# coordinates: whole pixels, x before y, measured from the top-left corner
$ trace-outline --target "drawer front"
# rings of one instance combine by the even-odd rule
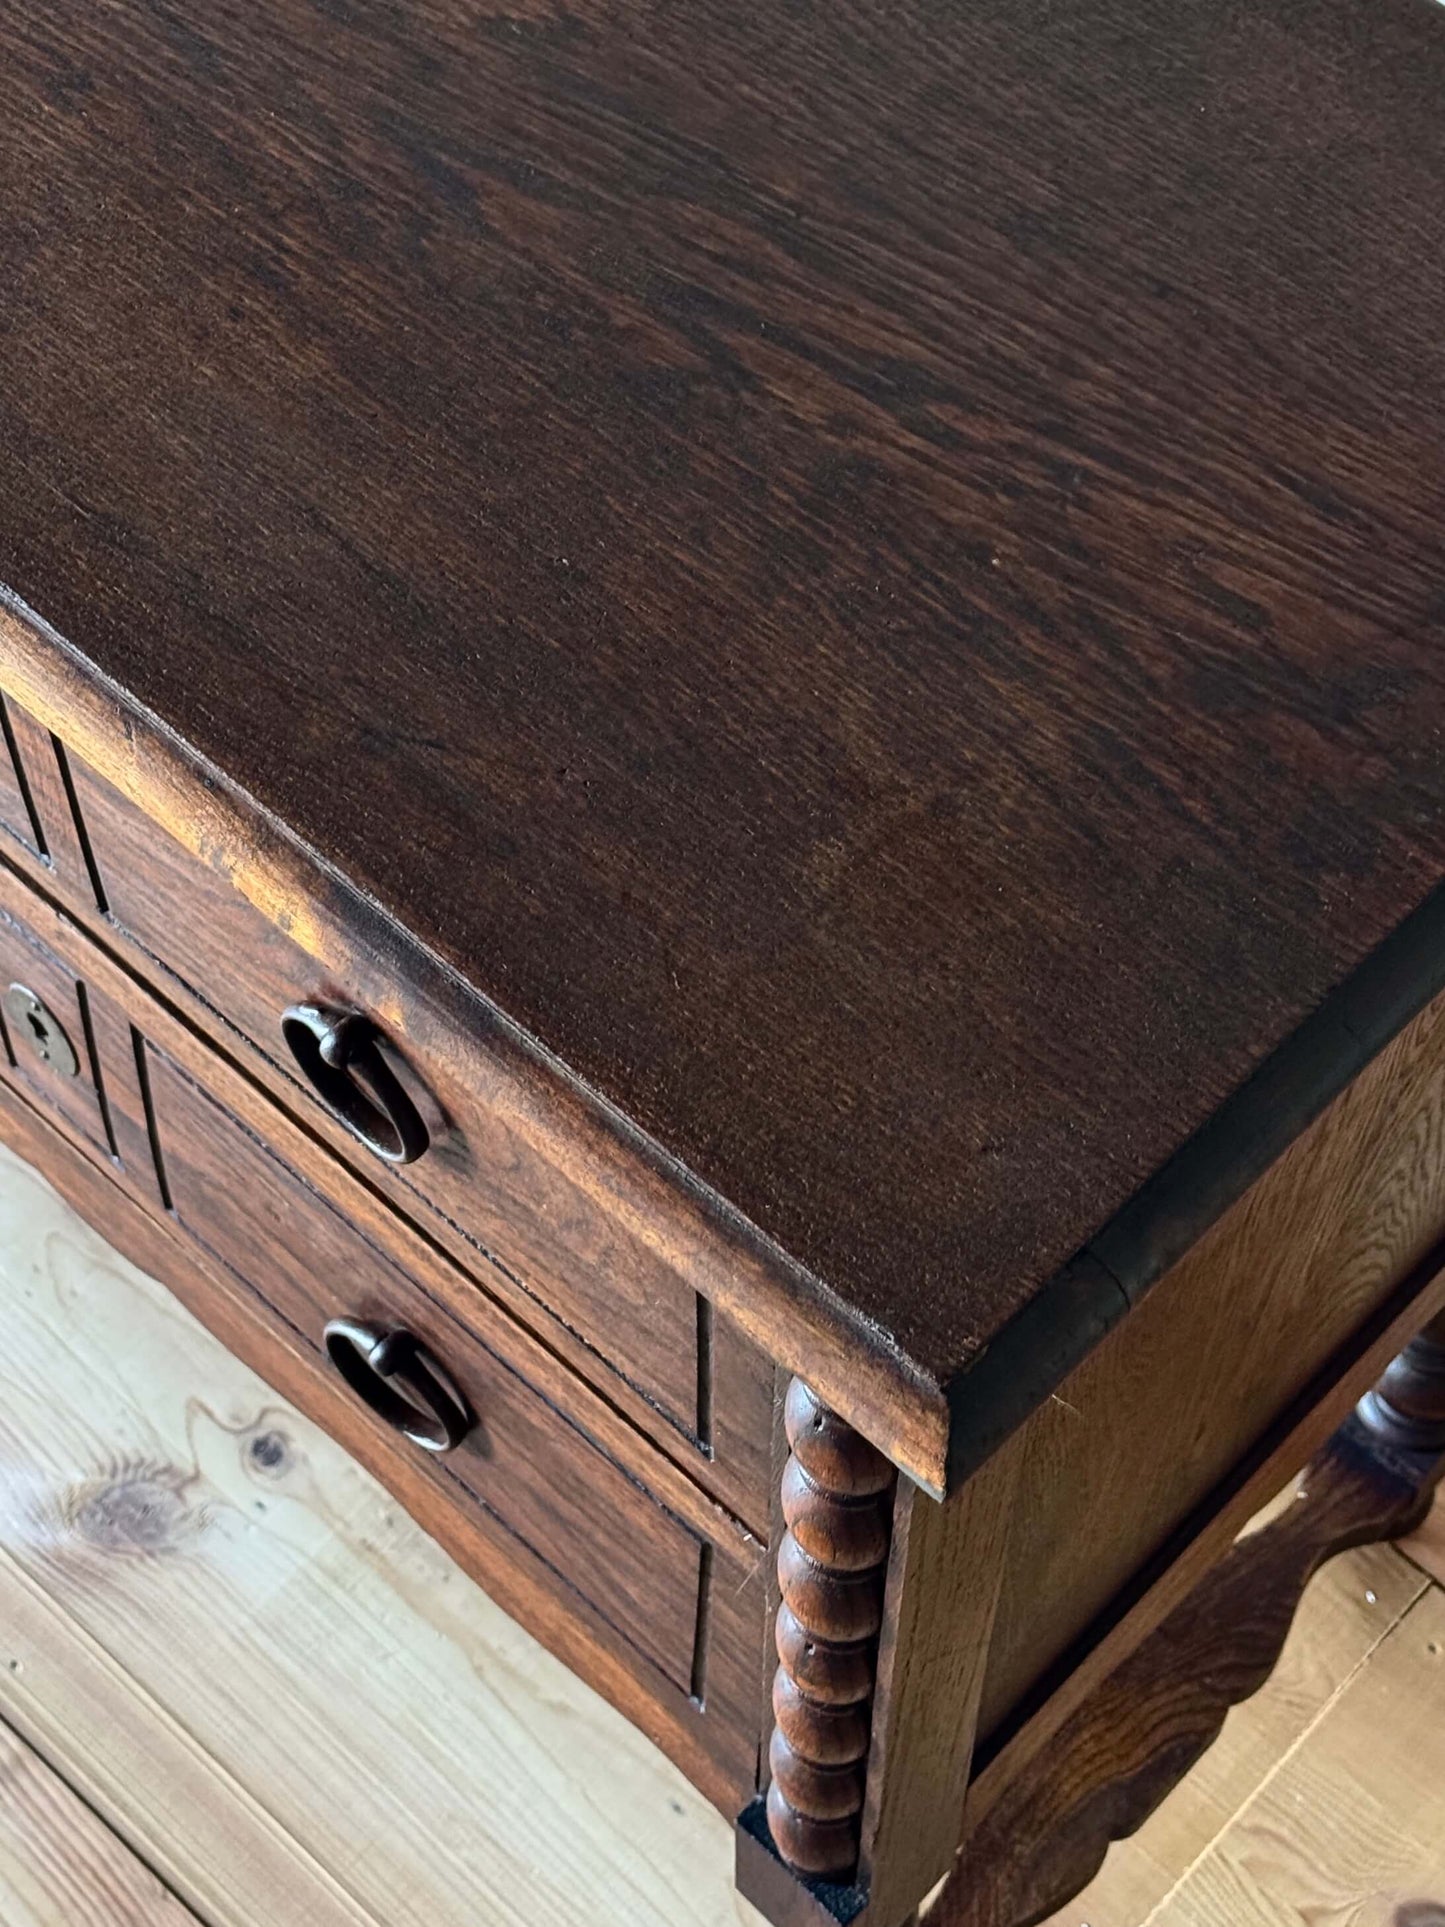
[[[24,756],[18,741],[9,706],[4,697],[0,695],[0,828],[33,859],[43,859],[46,852],[35,803],[29,787]],[[17,710],[16,714],[23,717],[25,713]]]
[[[104,901],[85,836],[83,821],[74,792],[70,762],[63,745],[19,704],[0,694],[0,832],[0,848],[43,879],[47,885],[82,906],[104,908]]]
[[[8,1026],[0,1076],[143,1205],[200,1264],[186,1301],[233,1344],[230,1304],[244,1304],[275,1337],[247,1359],[331,1430],[341,1400],[345,1442],[495,1591],[500,1571],[546,1588],[546,1607],[519,1616],[660,1739],[724,1808],[747,1800],[755,1783],[766,1621],[766,1549],[429,1245],[344,1171],[261,1092],[148,995],[59,911],[32,899],[17,878],[0,873],[0,971],[21,970],[43,1009],[79,1043],[76,1066],[48,1061]],[[354,1388],[327,1353],[325,1330],[334,1319],[416,1340],[458,1396],[470,1422],[451,1451],[429,1451],[370,1403],[373,1380]],[[585,1629],[580,1664],[574,1628]]]
[[[116,1150],[113,1125],[98,1066],[91,1008],[85,986],[67,962],[24,921],[0,907],[0,1046],[6,1077],[34,1101],[56,1110],[99,1155],[112,1156]]]
[[[103,920],[108,941],[125,946],[168,995],[189,1003],[226,1050],[243,1049],[274,1093],[397,1206],[417,1221],[483,1284],[627,1409],[699,1480],[758,1529],[766,1527],[773,1373],[770,1361],[643,1242],[538,1152],[489,1090],[486,1044],[419,1000],[358,939],[345,982],[329,976],[282,926],[295,912],[262,915],[219,868],[207,866],[8,701],[7,716],[18,767],[43,819],[43,857],[12,823],[11,857],[82,917]],[[422,1119],[431,1141],[419,1160],[399,1168],[376,1157],[324,1106],[283,1040],[282,1014],[300,1003],[360,1012],[375,1022],[380,1051]]]
[[[322,1333],[331,1319],[348,1318],[415,1334],[463,1394],[476,1421],[458,1448],[435,1459],[436,1476],[488,1510],[597,1610],[613,1629],[684,1694],[692,1693],[702,1540],[674,1516],[354,1228],[267,1144],[244,1128],[160,1051],[145,1052],[157,1152],[168,1203],[181,1226],[239,1283],[254,1291],[323,1358]]]

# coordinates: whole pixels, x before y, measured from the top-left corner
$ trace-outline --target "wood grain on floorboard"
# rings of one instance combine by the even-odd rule
[[[1445,1908],[1445,1596],[1432,1587],[1402,1618],[1302,1741],[1286,1754],[1252,1800],[1187,1872],[1151,1919],[1161,1927],[1274,1927],[1281,1922],[1349,1922],[1351,1927],[1440,1927]]]
[[[429,1927],[592,1927],[613,1918],[632,1927],[734,1927],[757,1919],[733,1894],[731,1829],[660,1753],[473,1587],[362,1469],[230,1356],[168,1294],[111,1250],[8,1152],[0,1155],[0,1273],[7,1317],[0,1390],[0,1713],[81,1785],[85,1796],[213,1927],[363,1927],[426,1919]]]
[[[14,1731],[0,1722],[0,1919],[6,1927],[196,1927],[195,1918]]]

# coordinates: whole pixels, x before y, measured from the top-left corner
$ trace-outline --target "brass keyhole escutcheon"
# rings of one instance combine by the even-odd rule
[[[11,983],[3,999],[7,1028],[16,1047],[26,1048],[57,1074],[68,1078],[78,1075],[79,1063],[71,1041],[59,1019],[31,989],[19,983]]]

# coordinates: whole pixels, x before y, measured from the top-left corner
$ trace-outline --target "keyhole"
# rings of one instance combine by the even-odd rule
[[[78,1075],[79,1065],[74,1048],[62,1025],[37,995],[23,984],[13,983],[2,997],[6,1031],[17,1049],[23,1043],[52,1073],[68,1078]]]

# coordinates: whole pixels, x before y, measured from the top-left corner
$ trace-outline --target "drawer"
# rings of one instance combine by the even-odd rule
[[[87,989],[62,957],[36,934],[26,921],[0,907],[0,1045],[9,1079],[44,1105],[52,1106],[94,1150],[108,1157],[116,1151],[113,1128],[100,1075]]]
[[[166,1204],[185,1231],[239,1284],[254,1292],[310,1346],[321,1363],[326,1329],[336,1319],[411,1334],[439,1364],[466,1404],[471,1424],[455,1449],[435,1455],[436,1477],[485,1509],[583,1597],[638,1655],[687,1696],[694,1691],[695,1639],[704,1542],[651,1497],[650,1493],[352,1226],[260,1137],[244,1128],[162,1052],[148,1046],[146,1058],[156,1153]],[[338,1354],[365,1385],[387,1392],[353,1344],[337,1341]],[[421,1451],[402,1435],[398,1450]]]
[[[345,979],[323,970],[292,933],[303,908],[280,908],[271,919],[234,887],[223,863],[206,864],[46,733],[11,699],[7,705],[13,814],[27,792],[38,806],[41,856],[14,823],[11,858],[80,915],[261,1077],[273,1094],[508,1307],[656,1437],[679,1463],[758,1530],[767,1521],[773,1374],[771,1362],[667,1264],[666,1259],[537,1149],[495,1095],[484,1006],[471,1026],[416,993],[360,931],[349,944]],[[282,1036],[282,1014],[298,1004],[360,1014],[367,1037],[422,1121],[428,1147],[416,1161],[397,1166],[373,1154],[324,1102]]]
[[[247,1360],[266,1376],[284,1359],[302,1366],[273,1380],[362,1457],[436,1535],[458,1550],[483,1585],[497,1590],[499,1572],[519,1569],[548,1594],[545,1606],[518,1615],[577,1665],[576,1628],[601,1647],[595,1681],[678,1754],[686,1768],[725,1805],[750,1797],[755,1777],[766,1622],[766,1549],[460,1273],[344,1172],[325,1188],[316,1182],[319,1150],[271,1101],[151,999],[56,910],[24,900],[24,885],[0,878],[0,969],[23,967],[50,1024],[74,1023],[85,1043],[72,1062],[8,1032],[4,1080],[141,1201],[200,1262],[185,1297],[231,1343],[230,1305],[247,1305],[266,1335]],[[637,1692],[658,1717],[639,1715]],[[619,1663],[632,1685],[618,1693]]]

